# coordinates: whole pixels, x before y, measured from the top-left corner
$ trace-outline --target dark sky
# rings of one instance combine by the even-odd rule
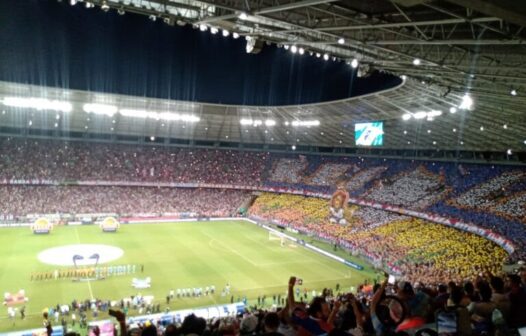
[[[345,62],[324,61],[308,55],[299,56],[274,46],[265,46],[260,55],[245,54],[245,41],[243,37],[236,40],[186,27],[171,27],[159,20],[152,22],[147,17],[128,13],[120,17],[113,9],[106,14],[98,8],[86,9],[82,3],[70,7],[69,1],[59,2],[55,0],[0,0],[0,80],[93,91],[214,103],[258,105],[281,105],[318,102],[345,98],[393,86],[399,82],[398,78],[378,74],[365,79],[358,79]]]

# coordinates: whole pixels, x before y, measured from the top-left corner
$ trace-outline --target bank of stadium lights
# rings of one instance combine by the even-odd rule
[[[420,111],[412,114],[411,113],[407,113],[402,116],[403,120],[407,121],[413,118],[417,120],[426,119],[430,121],[434,120],[434,118],[442,115],[442,111],[437,110],[433,110],[429,112]]]
[[[196,116],[188,114],[183,114],[167,112],[157,112],[141,110],[127,109],[122,109],[117,112],[121,115],[126,117],[141,118],[148,118],[157,120],[172,121],[180,121],[194,123],[199,122],[200,118]]]
[[[46,98],[37,98],[31,97],[27,98],[21,97],[12,97],[8,96],[3,98],[2,104],[6,106],[22,108],[27,108],[39,110],[51,110],[63,112],[67,113],[72,111],[72,104],[65,101],[45,99]]]
[[[307,120],[303,121],[299,120],[295,120],[291,122],[291,125],[294,127],[307,127],[318,126],[320,125],[320,121],[318,120]]]
[[[465,94],[462,98],[461,104],[459,106],[460,109],[467,110],[471,109],[473,105],[473,100],[470,96],[469,94]]]
[[[98,115],[103,115],[110,116],[110,117],[117,113],[118,109],[117,106],[104,104],[92,103],[88,103],[83,105],[83,110],[88,113],[92,113]]]
[[[268,127],[271,127],[276,125],[276,121],[271,119],[264,120],[258,120],[260,119],[255,120],[247,118],[242,118],[244,119],[240,119],[240,124],[244,126],[251,126],[256,127],[264,125]]]

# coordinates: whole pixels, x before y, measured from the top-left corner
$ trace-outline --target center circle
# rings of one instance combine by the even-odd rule
[[[75,244],[73,245],[66,245],[47,249],[39,253],[38,256],[39,261],[46,264],[60,266],[87,266],[107,263],[120,258],[125,252],[121,249],[114,246],[98,244]]]

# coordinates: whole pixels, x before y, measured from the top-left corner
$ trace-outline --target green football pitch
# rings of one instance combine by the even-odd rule
[[[375,276],[368,266],[361,272],[303,247],[289,244],[281,245],[279,240],[269,240],[268,231],[246,221],[226,221],[159,223],[122,225],[117,233],[103,233],[98,226],[75,226],[57,227],[48,235],[35,235],[27,228],[1,228],[0,233],[0,291],[13,293],[23,288],[29,300],[26,304],[26,319],[22,321],[18,312],[14,322],[8,319],[6,306],[0,317],[0,331],[16,330],[39,327],[43,309],[61,304],[69,304],[73,299],[82,300],[93,298],[108,300],[119,300],[139,293],[154,296],[155,303],[160,303],[163,311],[167,308],[172,310],[226,303],[246,296],[250,304],[255,304],[257,296],[267,295],[266,303],[271,304],[273,295],[284,295],[290,275],[303,279],[302,294],[305,288],[309,293],[326,288],[334,288],[337,283],[345,290]],[[127,264],[144,265],[144,272],[138,266],[135,274],[115,276],[87,282],[76,282],[66,279],[31,281],[31,274],[35,272],[49,272],[62,267],[45,264],[38,259],[38,254],[47,249],[72,244],[102,244],[120,248],[125,252],[121,257],[104,265],[118,265]],[[175,298],[168,305],[165,298],[171,289],[204,287],[215,285],[216,294],[196,298]],[[151,288],[137,290],[130,285],[133,278],[151,278]],[[227,283],[231,285],[231,294],[222,296],[221,292]],[[316,245],[330,251],[330,245],[317,241]],[[344,251],[338,251],[340,255],[352,260]],[[139,314],[130,309],[129,315]],[[98,319],[108,317],[100,313]],[[88,321],[93,319],[88,313]]]

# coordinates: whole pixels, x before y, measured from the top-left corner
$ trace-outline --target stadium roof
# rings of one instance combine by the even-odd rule
[[[80,132],[94,132],[234,142],[341,147],[354,147],[354,122],[384,120],[384,148],[405,149],[433,149],[495,151],[524,151],[526,147],[526,92],[525,47],[526,5],[523,1],[503,0],[377,0],[359,1],[312,0],[292,1],[270,0],[223,0],[205,1],[183,0],[106,0],[80,1],[70,0],[72,4],[95,6],[99,10],[140,13],[153,20],[161,19],[168,24],[223,29],[280,46],[304,48],[305,53],[326,54],[349,63],[356,58],[362,76],[376,70],[407,77],[402,85],[394,89],[370,95],[328,103],[297,106],[266,107],[232,106],[180,102],[34,87],[4,83],[0,83],[0,94],[66,97],[75,103],[75,110],[61,127]],[[121,106],[150,109],[167,109],[199,115],[201,121],[194,124],[133,119],[117,115],[113,118],[76,113],[83,104],[94,100],[109,101]],[[29,117],[33,128],[56,129],[54,118],[18,114],[11,117],[3,115],[1,124],[7,127],[28,127]],[[272,127],[239,125],[242,118],[254,120],[274,119],[279,123]],[[306,127],[285,127],[282,123],[294,120],[320,120],[320,126]],[[458,109],[467,93],[473,100],[473,108],[466,110]],[[443,115],[415,120],[415,115],[439,110]],[[403,120],[403,115],[410,116],[410,120]]]
[[[452,149],[490,151],[523,150],[526,131],[526,123],[513,121],[510,114],[495,114],[493,110],[479,106],[482,102],[476,101],[475,111],[461,110],[451,114],[450,108],[457,106],[462,99],[460,95],[450,93],[447,98],[440,98],[430,89],[413,80],[406,80],[402,85],[383,92],[326,103],[292,106],[262,107],[217,105],[69,90],[4,82],[0,82],[0,97],[4,100],[0,117],[0,132],[5,134],[13,130],[23,130],[30,133],[36,130],[47,130],[49,134],[59,135],[65,132],[74,132],[86,134],[132,135],[146,138],[204,140],[219,142],[237,142],[245,144],[280,144],[317,147],[354,147],[354,123],[363,121],[384,120],[384,148],[403,149]],[[59,112],[52,107],[47,110],[39,110],[29,107],[23,102],[11,107],[5,97],[30,98],[41,98],[72,103],[72,112]],[[200,121],[166,120],[161,117],[133,117],[128,114],[142,111],[170,112],[191,119],[196,116]],[[419,112],[442,111],[442,115],[435,116],[431,122],[426,118],[418,120],[402,120],[403,114]],[[84,105],[93,103],[114,106],[116,111],[104,114],[90,113],[84,111]],[[308,126],[294,125],[294,122],[308,122],[319,121],[319,126]],[[274,121],[276,125],[266,126],[268,120]],[[241,123],[241,119],[248,120],[246,126]],[[125,113],[126,109],[133,111]]]

